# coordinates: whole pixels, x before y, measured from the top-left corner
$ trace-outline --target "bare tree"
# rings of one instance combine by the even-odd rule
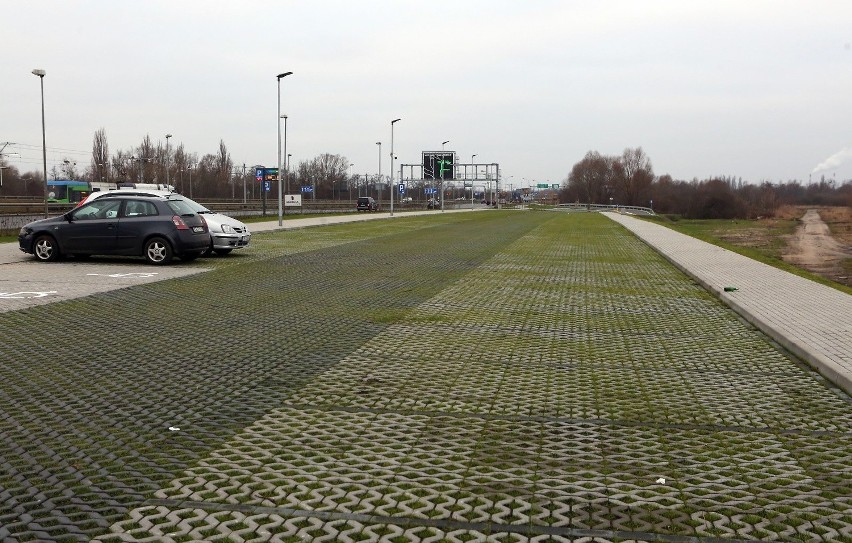
[[[123,182],[131,182],[134,178],[134,172],[139,170],[134,169],[135,163],[131,152],[120,150],[114,154],[112,160],[112,170],[115,174],[115,181],[117,185]]]
[[[109,182],[109,152],[107,138],[104,127],[102,127],[94,133],[92,156],[90,168],[92,181],[96,181]]]
[[[626,148],[616,164],[616,175],[617,187],[620,193],[620,203],[631,205],[647,205],[650,185],[654,180],[653,169],[650,160],[640,146],[634,149]]]
[[[184,173],[186,172],[190,157],[187,154],[182,143],[175,148],[174,152],[173,169],[177,174],[171,179],[173,179],[172,183],[179,186],[178,190],[182,193],[185,193],[184,188]]]
[[[156,182],[155,169],[152,163],[157,159],[157,151],[151,139],[150,135],[146,135],[136,151],[135,158],[140,174],[138,182],[145,183]]]
[[[588,204],[599,203],[607,203],[612,191],[612,186],[614,182],[617,158],[609,156],[604,156],[595,151],[589,151],[583,159],[572,168],[566,187],[560,192],[560,198],[564,201],[581,201]]]
[[[347,180],[348,159],[340,155],[324,153],[307,162],[299,162],[299,178],[303,184],[315,186],[315,196],[319,198],[333,198],[335,189]]]
[[[220,140],[218,152],[215,158],[215,195],[218,197],[227,197],[227,186],[230,181],[231,186],[232,198],[234,189],[230,173],[232,172],[233,164],[230,155],[223,140]]]

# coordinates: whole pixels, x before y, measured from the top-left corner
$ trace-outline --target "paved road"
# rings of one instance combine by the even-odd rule
[[[754,260],[656,224],[625,215],[607,213],[609,217],[626,227],[675,265],[700,283],[749,321],[789,350],[815,367],[828,379],[852,394],[852,296]],[[725,287],[735,287],[735,291],[725,291]]]

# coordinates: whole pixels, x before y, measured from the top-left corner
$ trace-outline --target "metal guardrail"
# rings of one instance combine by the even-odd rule
[[[651,207],[635,206],[600,204],[588,204],[570,203],[568,204],[558,204],[557,208],[572,211],[581,211],[594,212],[611,211],[644,215],[657,215]]]

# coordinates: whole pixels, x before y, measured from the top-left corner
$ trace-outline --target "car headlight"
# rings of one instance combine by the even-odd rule
[[[227,233],[235,233],[234,229],[229,225],[225,224],[224,224],[221,226],[222,232]]]
[[[33,231],[32,230],[26,227],[22,227],[20,230],[19,235],[21,236],[25,236],[31,233]]]

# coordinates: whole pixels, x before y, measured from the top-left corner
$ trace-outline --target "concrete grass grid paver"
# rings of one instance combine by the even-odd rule
[[[651,541],[850,541],[849,469],[852,453],[849,405],[705,293],[640,244],[593,217],[550,221],[414,308],[361,347],[281,400],[281,405],[157,492],[150,505],[135,510],[103,540],[143,540],[147,537],[237,537],[233,524],[243,524],[247,541],[270,541],[286,537],[341,541],[541,541]],[[585,262],[595,273],[563,273],[578,262]],[[180,524],[178,518],[194,518],[196,524]],[[670,332],[654,335],[655,325]]]
[[[619,214],[606,214],[612,219],[629,229],[675,264],[695,278],[741,314],[794,353],[813,364],[828,378],[848,392],[852,391],[852,297],[842,292],[786,272],[650,222]],[[730,286],[739,290],[725,293],[724,288]]]
[[[319,244],[333,247],[301,254],[298,247],[283,248],[261,239],[256,249],[236,259],[211,259],[215,272],[6,313],[0,319],[0,381],[0,539],[75,540],[87,541],[213,446],[262,416],[284,395],[362,345],[387,325],[386,316],[411,308],[494,253],[501,245],[537,225],[533,216],[508,223],[488,216],[463,239],[455,239],[456,228],[468,218],[388,223],[382,230],[368,224],[351,227],[329,227],[338,233],[336,242],[325,235]],[[418,279],[398,288],[388,288],[388,276]],[[305,240],[304,248],[316,247],[311,234],[292,235],[293,241]]]

